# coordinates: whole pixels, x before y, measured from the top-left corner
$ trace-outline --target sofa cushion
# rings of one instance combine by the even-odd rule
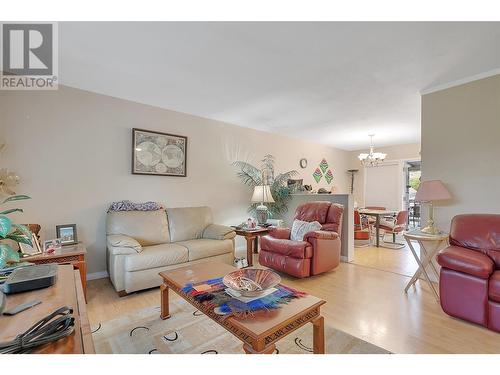
[[[484,252],[489,251],[500,251],[500,214],[464,214],[462,215],[456,215],[452,220],[450,234],[450,244],[471,249],[480,250]]]
[[[313,221],[317,221],[322,224],[324,224],[326,220],[327,214],[331,204],[330,202],[320,201],[316,201],[314,202],[310,202],[299,205],[296,210],[294,219],[311,222]]]
[[[332,203],[330,207],[326,218],[326,222],[323,226],[323,230],[333,231],[339,233],[341,232],[343,212],[344,208],[341,204]]]
[[[221,240],[234,238],[236,235],[234,228],[223,225],[213,224],[209,224],[204,230],[202,234],[202,238],[207,239]]]
[[[192,240],[177,242],[176,244],[184,247],[188,249],[188,257],[189,261],[206,258],[214,256],[232,252],[233,250],[233,243],[232,239],[221,240],[205,239],[196,239]]]
[[[138,271],[165,266],[179,264],[189,261],[188,250],[186,247],[171,243],[163,244],[144,247],[142,252],[135,254],[128,255],[125,260],[125,264],[124,266],[126,271]]]
[[[276,270],[282,272],[287,273],[295,277],[302,278],[310,276],[311,264],[311,258],[305,259],[303,258],[299,259],[274,253],[269,252],[262,249],[259,253],[259,264]]]
[[[291,229],[289,228],[273,227],[269,227],[269,235],[275,238],[282,239],[290,239],[291,231]]]
[[[110,212],[107,214],[106,235],[125,235],[134,239],[142,246],[150,246],[170,242],[169,230],[167,218],[165,210],[158,210],[154,211],[120,211]]]
[[[204,230],[207,226],[213,222],[212,213],[210,207],[183,207],[181,208],[167,208],[167,214],[169,225],[171,242],[175,242],[184,241],[201,238]]]
[[[455,246],[449,246],[438,253],[437,262],[443,267],[485,279],[488,279],[494,268],[494,263],[489,257],[477,251]]]
[[[492,275],[489,280],[489,289],[488,291],[489,299],[494,301],[496,302],[500,302],[500,271],[495,271]]]
[[[107,242],[109,246],[116,248],[122,248],[120,249],[129,248],[134,250],[137,252],[141,252],[142,250],[142,246],[134,239],[130,237],[121,234],[119,235],[108,235],[107,238]]]
[[[261,237],[261,249],[265,250],[272,253],[275,253],[299,259],[304,259],[311,258],[313,253],[311,244],[307,242],[303,241],[295,241],[284,239],[278,239],[268,235]]]

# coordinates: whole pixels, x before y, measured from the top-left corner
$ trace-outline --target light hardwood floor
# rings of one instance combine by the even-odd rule
[[[500,353],[500,335],[475,325],[448,316],[443,312],[426,284],[420,281],[406,295],[403,290],[410,277],[387,269],[389,264],[403,264],[403,260],[387,260],[388,256],[383,249],[370,250],[372,259],[377,259],[376,250],[381,252],[380,259],[387,259],[381,262],[385,270],[375,269],[380,266],[377,260],[370,264],[366,258],[364,265],[342,263],[337,269],[321,275],[301,280],[282,275],[284,283],[322,298],[328,302],[322,307],[325,323],[395,353]],[[133,294],[122,298],[117,296],[108,279],[102,279],[88,282],[88,313],[91,324],[112,319],[130,311],[160,304],[160,293],[158,288]],[[175,293],[171,293],[171,298],[178,298]],[[394,253],[396,257],[403,253]]]
[[[407,244],[403,249],[393,249],[381,247],[378,248],[373,246],[355,248],[353,264],[355,264],[380,270],[399,274],[405,276],[412,276],[418,268],[418,266]],[[419,251],[418,243],[414,243],[415,251]],[[405,241],[402,238],[400,242]]]

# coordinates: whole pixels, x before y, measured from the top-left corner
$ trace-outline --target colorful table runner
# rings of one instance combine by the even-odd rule
[[[231,296],[225,292],[226,286],[222,283],[223,277],[204,281],[196,284],[187,284],[182,288],[182,292],[184,292],[194,300],[202,304],[208,308],[214,309],[218,313],[229,316],[234,315],[241,317],[245,317],[255,312],[262,310],[271,310],[280,308],[280,305],[288,303],[293,299],[302,297],[307,294],[280,284],[276,287],[276,291],[263,297],[245,303],[236,298]],[[210,287],[204,287],[203,290],[196,290],[196,286],[207,285]]]

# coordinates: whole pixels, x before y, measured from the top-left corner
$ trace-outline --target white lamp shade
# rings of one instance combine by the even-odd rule
[[[420,185],[415,197],[415,200],[421,202],[430,202],[443,200],[447,200],[452,198],[451,194],[440,180],[431,180],[427,181],[423,181]]]
[[[274,200],[271,193],[270,186],[266,185],[261,185],[259,186],[255,186],[253,194],[251,200],[252,203],[272,203],[275,201]]]

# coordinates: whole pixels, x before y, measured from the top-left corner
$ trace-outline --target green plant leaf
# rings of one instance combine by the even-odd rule
[[[19,243],[23,243],[28,245],[33,246],[31,239],[31,237],[27,237],[24,235],[18,232],[14,232],[16,233],[11,233],[9,234],[4,238],[9,239]]]
[[[15,212],[21,212],[22,214],[23,210],[18,208],[12,208],[14,209],[10,209],[0,212],[0,215],[5,215]]]
[[[0,237],[5,238],[6,235],[10,232],[12,224],[11,220],[7,217],[5,216],[0,216]]]
[[[241,170],[237,174],[237,175],[245,185],[252,187],[262,184],[262,176],[261,171],[257,168],[246,162],[240,161],[236,161],[231,164]]]
[[[8,245],[3,243],[0,243],[0,269],[5,268],[8,263],[12,263],[19,262],[20,256],[19,258],[19,253],[13,249]]]
[[[27,236],[27,237],[31,237],[32,235],[32,233],[27,226],[19,224],[12,224],[12,227],[16,229],[16,231],[18,231],[22,233],[20,234]]]
[[[30,199],[32,198],[26,195],[15,195],[10,197],[9,197],[2,202],[3,203],[5,203],[13,201],[16,201]]]

